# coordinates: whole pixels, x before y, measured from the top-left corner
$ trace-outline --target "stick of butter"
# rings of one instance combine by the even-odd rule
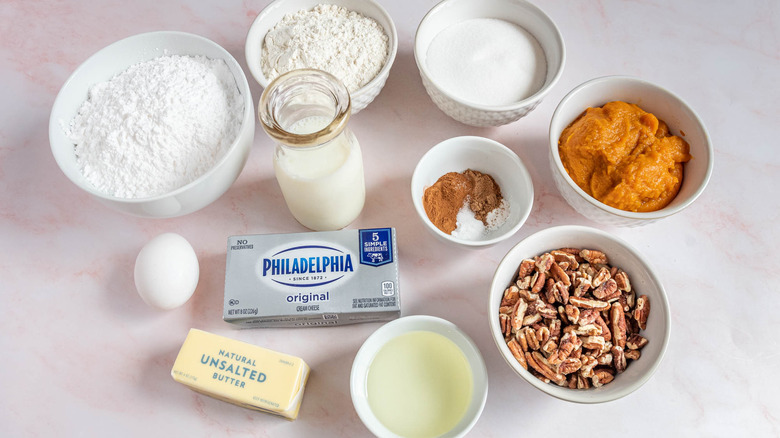
[[[206,395],[244,407],[277,415],[293,420],[297,417],[310,369],[302,359],[196,329],[191,329],[183,344],[171,371],[174,380]]]

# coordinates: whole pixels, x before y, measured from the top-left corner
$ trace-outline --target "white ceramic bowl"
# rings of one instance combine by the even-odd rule
[[[556,186],[566,201],[583,216],[601,224],[632,227],[645,225],[680,212],[696,200],[708,184],[713,168],[714,154],[707,130],[697,114],[678,96],[662,87],[638,78],[622,76],[609,76],[590,80],[576,87],[561,100],[552,117],[549,130],[549,161]],[[558,150],[558,143],[561,132],[589,107],[598,107],[615,100],[632,103],[653,114],[668,125],[672,134],[680,136],[688,142],[693,159],[684,165],[683,183],[675,199],[667,206],[657,211],[640,213],[621,210],[602,203],[589,195],[574,182],[563,166]]]
[[[263,42],[266,35],[284,16],[304,9],[308,10],[320,4],[334,4],[373,19],[382,26],[388,37],[389,53],[385,64],[376,77],[351,95],[353,115],[371,103],[380,92],[384,86],[397,53],[398,39],[396,28],[392,18],[380,4],[373,0],[275,0],[265,7],[258,15],[251,26],[246,38],[245,53],[247,64],[251,74],[264,89],[271,82],[265,76],[262,70],[261,65]]]
[[[473,136],[462,136],[448,139],[431,148],[419,161],[413,173],[411,184],[411,194],[414,206],[420,218],[430,232],[441,241],[458,246],[477,248],[489,246],[504,240],[515,234],[525,222],[531,212],[534,196],[533,184],[530,175],[519,157],[507,147],[491,139]],[[467,168],[491,175],[500,188],[503,196],[509,204],[510,214],[504,224],[495,230],[489,231],[479,240],[466,240],[445,233],[436,227],[429,219],[423,205],[423,196],[426,188],[430,187],[443,175],[450,172],[464,172]]]
[[[559,226],[540,231],[521,241],[508,252],[498,265],[490,289],[488,307],[490,331],[502,357],[515,372],[536,388],[559,399],[581,403],[597,403],[610,401],[623,397],[636,390],[648,381],[661,363],[670,338],[671,318],[666,293],[658,277],[645,258],[636,250],[620,239],[601,230],[580,226]],[[641,358],[630,363],[625,372],[618,374],[612,382],[601,387],[584,390],[572,389],[543,382],[522,367],[509,350],[502,334],[499,319],[499,308],[505,289],[514,281],[521,261],[561,247],[586,248],[600,250],[608,256],[610,264],[621,268],[628,274],[633,289],[639,295],[647,295],[650,302],[650,312],[646,330],[640,333],[650,341],[641,351]]]
[[[187,33],[168,31],[160,31],[135,35],[116,42],[98,51],[77,68],[62,87],[54,103],[50,117],[49,135],[52,152],[57,163],[63,172],[74,184],[106,205],[119,211],[141,217],[160,218],[181,216],[203,208],[224,194],[236,179],[244,167],[253,142],[255,129],[254,106],[247,80],[238,62],[221,46],[203,37]],[[120,198],[105,194],[95,189],[82,174],[77,163],[73,144],[67,137],[63,128],[72,120],[87,97],[89,89],[97,83],[103,82],[122,72],[132,65],[159,57],[165,55],[201,55],[213,59],[223,59],[233,74],[244,103],[241,128],[236,139],[222,158],[208,171],[193,182],[166,194],[145,198]]]
[[[431,316],[417,315],[400,318],[385,324],[368,337],[358,352],[353,362],[350,379],[350,388],[353,404],[360,418],[369,430],[379,438],[401,438],[384,426],[372,411],[368,401],[366,384],[369,369],[374,358],[381,348],[391,340],[401,335],[416,331],[426,331],[436,333],[445,337],[454,343],[461,350],[468,362],[472,373],[472,397],[466,412],[460,421],[453,429],[438,438],[462,437],[470,431],[479,418],[486,402],[488,389],[488,377],[486,367],[480,351],[471,339],[454,324],[443,319]]]
[[[552,20],[537,6],[522,0],[443,0],[431,9],[420,23],[415,36],[414,55],[424,87],[436,105],[445,113],[457,121],[474,126],[498,126],[514,122],[534,110],[561,76],[565,62],[565,48],[562,35]],[[462,21],[477,18],[497,18],[513,23],[525,29],[535,37],[545,53],[547,64],[547,72],[545,81],[541,89],[527,98],[513,104],[492,106],[466,101],[441,88],[432,77],[426,64],[428,48],[435,37],[444,29]]]

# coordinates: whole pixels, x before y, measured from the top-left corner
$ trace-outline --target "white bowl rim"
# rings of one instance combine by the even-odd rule
[[[452,100],[458,103],[471,108],[487,112],[499,112],[516,110],[527,106],[539,100],[543,99],[556,84],[562,75],[564,69],[566,58],[566,53],[565,46],[562,35],[556,24],[544,11],[534,4],[524,0],[510,0],[515,3],[522,3],[539,14],[543,19],[554,31],[561,55],[561,61],[558,69],[549,82],[545,81],[545,84],[535,93],[519,101],[510,104],[498,105],[487,105],[474,102],[458,97],[436,85],[438,91]],[[421,62],[418,47],[418,37],[421,28],[430,16],[446,6],[451,0],[442,0],[428,11],[419,24],[415,33],[414,46],[414,53],[415,61],[419,69],[432,84],[436,84],[428,70],[424,62]]]
[[[472,404],[474,400],[479,404],[479,408],[474,416],[464,428],[464,432],[471,430],[481,416],[486,404],[489,387],[489,377],[484,359],[476,343],[462,330],[452,322],[439,317],[427,315],[408,315],[384,324],[375,331],[365,340],[356,354],[350,372],[350,395],[354,405],[356,398],[359,398],[355,383],[359,377],[363,377],[362,373],[358,376],[358,358],[367,355],[367,350],[372,348],[371,342],[380,337],[386,332],[400,326],[426,322],[445,328],[458,337],[472,350],[471,355],[477,367],[471,369],[474,380],[480,380],[486,382],[479,395],[476,387],[472,396]],[[371,417],[369,423],[363,416],[363,412],[355,407],[359,417],[372,433],[378,433],[367,424],[379,421],[368,408]],[[466,352],[462,352],[471,365]],[[386,431],[391,432],[382,426],[382,432]],[[404,333],[412,332],[406,329]]]
[[[196,179],[183,186],[168,192],[150,197],[134,198],[117,197],[100,191],[88,184],[83,184],[68,177],[78,187],[97,198],[129,204],[138,204],[161,200],[176,196],[188,190],[210,176],[228,160],[228,156],[238,147],[241,136],[241,132],[245,127],[246,123],[254,123],[254,103],[246,76],[237,60],[225,49],[217,43],[200,35],[179,31],[151,31],[128,36],[112,43],[102,48],[90,56],[78,66],[63,84],[55,99],[50,116],[49,126],[50,138],[55,129],[62,129],[58,120],[53,119],[54,109],[61,105],[61,96],[72,80],[84,70],[86,69],[85,65],[119,45],[125,43],[129,40],[160,36],[173,35],[195,39],[212,46],[223,54],[226,64],[232,64],[241,74],[240,78],[233,75],[244,102],[244,110],[240,127],[236,137],[220,159],[210,168]],[[56,147],[50,141],[50,146],[52,150]],[[55,159],[61,167],[56,154],[54,154]]]
[[[676,94],[661,86],[646,80],[637,77],[625,75],[610,75],[591,79],[577,86],[564,96],[556,108],[551,119],[549,127],[549,144],[554,165],[570,187],[592,205],[613,215],[636,220],[654,220],[664,218],[680,212],[691,204],[702,194],[709,182],[714,166],[714,153],[710,137],[706,127],[697,113],[681,98]],[[615,80],[639,83],[657,89],[673,98],[691,114],[697,124],[701,127],[705,140],[705,146],[708,152],[708,165],[702,182],[697,189],[688,199],[676,206],[663,208],[652,212],[633,212],[617,209],[601,202],[589,195],[575,183],[563,166],[558,150],[558,138],[561,133],[553,133],[553,125],[562,110],[562,107],[578,93],[585,88],[601,83]]]
[[[485,137],[475,136],[457,136],[444,140],[430,148],[419,160],[413,172],[411,187],[414,207],[420,217],[426,226],[438,236],[450,241],[469,247],[487,247],[507,239],[516,233],[526,222],[533,208],[534,196],[534,191],[533,182],[529,172],[522,161],[517,154],[506,146],[499,142]],[[430,155],[435,153],[434,149],[447,147],[452,143],[460,142],[462,141],[468,141],[480,143],[503,150],[508,154],[512,162],[518,167],[520,176],[527,181],[529,193],[528,203],[530,207],[519,219],[517,223],[503,233],[491,239],[481,240],[472,240],[462,239],[452,235],[445,233],[436,227],[428,218],[427,214],[421,206],[421,202],[414,197],[414,188],[417,182],[418,169],[423,161]]]
[[[500,354],[508,365],[526,381],[536,388],[545,393],[561,400],[583,404],[597,404],[616,400],[626,396],[642,387],[655,373],[662,362],[670,341],[672,326],[671,313],[667,293],[657,274],[648,261],[638,250],[622,239],[599,229],[580,225],[562,225],[543,229],[526,237],[508,250],[497,266],[491,281],[488,303],[488,318],[491,334]],[[496,276],[499,270],[508,260],[509,256],[521,245],[531,239],[542,239],[551,234],[553,235],[562,231],[594,235],[613,242],[621,246],[633,256],[642,263],[648,275],[658,288],[662,304],[651,307],[655,311],[662,311],[667,322],[659,353],[648,370],[639,378],[628,385],[621,391],[616,392],[610,397],[596,397],[584,398],[576,396],[580,390],[556,391],[550,391],[551,388],[561,388],[544,382],[532,375],[521,367],[508,350],[500,329],[497,309],[492,305],[495,298],[495,293],[502,293],[506,286],[502,284],[499,292]]]
[[[398,38],[396,26],[392,17],[382,5],[375,0],[362,0],[362,1],[373,4],[381,13],[390,24],[390,35],[388,35],[389,42],[388,46],[389,52],[384,64],[378,73],[367,83],[355,91],[351,96],[361,96],[368,93],[377,86],[384,76],[388,76],[397,55],[398,43]],[[245,45],[245,56],[250,73],[259,85],[264,89],[269,85],[270,81],[265,76],[260,67],[260,62],[256,63],[249,61],[250,57],[248,50],[248,45]],[[274,0],[261,10],[255,18],[250,26],[247,36],[254,33],[255,23],[259,23],[269,12],[271,8],[283,3],[287,0]],[[320,3],[330,4],[341,6],[337,0],[324,0]],[[266,37],[264,35],[258,37],[262,40]]]

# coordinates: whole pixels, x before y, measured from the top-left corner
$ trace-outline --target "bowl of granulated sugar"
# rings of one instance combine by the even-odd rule
[[[432,8],[420,22],[415,36],[414,55],[424,87],[435,104],[445,113],[456,120],[472,126],[499,126],[513,122],[523,117],[536,107],[560,78],[565,61],[565,50],[562,36],[553,21],[539,7],[522,0],[444,0]]]
[[[414,206],[426,229],[440,241],[457,246],[471,248],[481,248],[491,246],[514,235],[525,222],[530,214],[534,197],[533,184],[529,173],[519,157],[511,150],[502,144],[490,139],[476,136],[463,136],[448,139],[432,147],[419,161],[413,173],[411,184],[411,193]]]
[[[352,114],[357,113],[373,101],[384,87],[397,52],[398,40],[395,25],[389,14],[376,0],[276,0],[268,4],[256,17],[247,34],[245,48],[247,65],[252,76],[264,89],[275,78],[289,71],[302,68],[323,70],[338,78],[349,91],[352,104]]]
[[[62,87],[54,103],[50,117],[49,134],[52,153],[61,170],[75,185],[103,203],[119,211],[141,217],[160,218],[182,216],[207,206],[227,191],[243,169],[253,142],[255,126],[253,103],[247,79],[237,61],[217,43],[199,36],[181,32],[161,31],[135,35],[112,44],[94,54],[75,70]]]

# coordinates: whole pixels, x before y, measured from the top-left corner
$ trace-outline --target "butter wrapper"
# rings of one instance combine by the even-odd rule
[[[200,393],[240,406],[281,416],[290,420],[297,418],[310,370],[308,366],[302,359],[192,328],[183,344],[171,371],[174,380]]]
[[[375,228],[324,232],[233,236],[228,238],[223,320],[244,327],[285,327],[332,326],[356,323],[388,321],[400,317],[399,271],[395,228]]]

